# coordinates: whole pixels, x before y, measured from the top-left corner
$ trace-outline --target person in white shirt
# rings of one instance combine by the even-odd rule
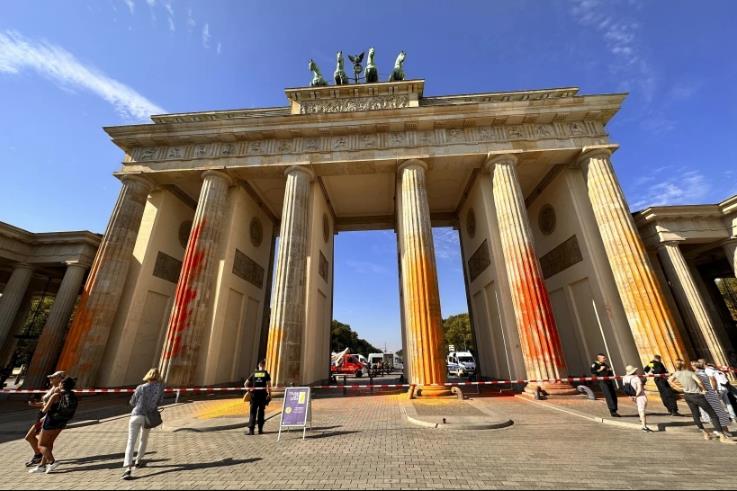
[[[713,363],[706,363],[704,371],[711,381],[713,381],[712,385],[717,385],[714,387],[723,403],[729,413],[730,418],[733,422],[737,422],[737,416],[729,398],[729,380],[725,373],[717,369]]]
[[[626,375],[622,378],[623,390],[632,400],[637,406],[642,426],[642,431],[649,433],[653,431],[647,426],[647,417],[646,413],[648,401],[644,385],[636,367],[629,365],[625,368]]]

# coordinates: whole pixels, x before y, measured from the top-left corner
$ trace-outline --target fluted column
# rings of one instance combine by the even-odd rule
[[[69,332],[57,367],[77,378],[77,387],[88,387],[95,383],[97,372],[101,364],[128,273],[137,236],[148,196],[154,186],[149,180],[138,176],[123,176],[121,190],[106,231],[100,245],[82,294],[75,318]]]
[[[716,326],[708,312],[704,298],[695,281],[677,242],[666,242],[658,245],[658,253],[661,259],[666,274],[679,303],[682,307],[682,313],[696,343],[699,356],[708,359],[721,366],[727,366],[727,358],[722,344],[716,331]]]
[[[401,275],[404,306],[403,310],[408,352],[404,362],[412,364],[409,373],[411,378],[410,383],[420,386],[440,385],[440,387],[422,387],[422,396],[439,396],[449,393],[448,389],[441,386],[447,381],[447,367],[444,359],[442,325],[436,263],[429,206],[426,187],[426,178],[427,164],[418,160],[409,160],[401,165],[398,170],[401,193],[398,212],[401,253]]]
[[[217,255],[227,210],[228,190],[232,182],[231,178],[222,171],[207,171],[202,174],[203,181],[192,227],[185,252],[182,268],[176,289],[174,303],[168,324],[166,338],[160,362],[162,376],[168,384],[173,386],[190,384],[198,361],[200,347],[213,305],[213,297],[212,293],[217,273]]]
[[[540,380],[560,380],[568,376],[566,363],[538,257],[534,249],[534,243],[524,198],[518,179],[516,158],[512,155],[493,156],[486,165],[492,175],[493,193],[503,254],[514,306],[516,322],[528,378]],[[538,386],[551,395],[562,395],[576,392],[569,384],[563,381],[527,385],[526,391],[534,392]]]
[[[595,149],[586,152],[578,159],[584,173],[589,198],[616,284],[643,366],[648,363],[654,354],[660,354],[666,366],[673,367],[675,358],[686,359],[687,353],[655,273],[649,260],[610,160],[611,151],[604,149]]]
[[[734,275],[737,276],[737,239],[734,239],[725,243],[723,247],[728,261],[732,267]]]
[[[89,266],[78,262],[69,262],[65,273],[35,350],[24,383],[24,388],[28,389],[45,387],[46,377],[52,371],[62,349],[64,338],[75,303],[79,295],[84,276]]]
[[[283,206],[269,333],[267,353],[267,366],[275,386],[281,387],[302,382],[302,350],[305,327],[306,274],[306,262],[307,244],[309,237],[308,222],[311,188],[311,183],[315,176],[310,169],[294,165],[285,172],[287,178]]]
[[[31,266],[24,263],[16,265],[4,289],[0,298],[0,347],[4,344],[7,336],[12,327],[32,278],[33,270]]]

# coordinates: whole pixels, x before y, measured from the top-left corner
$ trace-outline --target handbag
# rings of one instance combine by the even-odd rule
[[[248,403],[252,400],[252,391],[248,390],[247,390],[243,397],[243,402]]]
[[[145,418],[144,429],[152,429],[157,427],[163,424],[161,413],[158,409],[154,409],[156,410],[147,411],[144,416]]]

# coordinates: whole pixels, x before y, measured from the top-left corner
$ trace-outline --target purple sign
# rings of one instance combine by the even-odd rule
[[[306,427],[310,404],[310,387],[291,387],[285,389],[281,423],[281,427]]]

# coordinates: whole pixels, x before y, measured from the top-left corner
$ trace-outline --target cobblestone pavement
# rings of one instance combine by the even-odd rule
[[[17,489],[148,489],[177,488],[231,489],[262,488],[306,489],[315,488],[435,488],[454,489],[477,488],[591,488],[644,489],[737,488],[733,473],[737,448],[702,440],[698,433],[651,434],[599,424],[510,397],[479,399],[480,403],[490,405],[495,412],[509,416],[516,424],[508,429],[477,432],[428,429],[412,426],[402,419],[399,396],[368,396],[360,397],[317,399],[314,403],[314,427],[305,442],[297,432],[287,433],[278,444],[276,438],[278,417],[267,423],[267,435],[247,437],[242,429],[206,432],[153,430],[149,446],[149,467],[135,471],[133,481],[120,481],[122,456],[127,436],[127,418],[65,431],[59,438],[55,452],[62,464],[54,475],[28,475],[22,464],[29,456],[28,445],[19,438],[0,443],[0,453],[6,474],[5,485]],[[201,413],[207,401],[171,407],[164,417],[178,419]]]

